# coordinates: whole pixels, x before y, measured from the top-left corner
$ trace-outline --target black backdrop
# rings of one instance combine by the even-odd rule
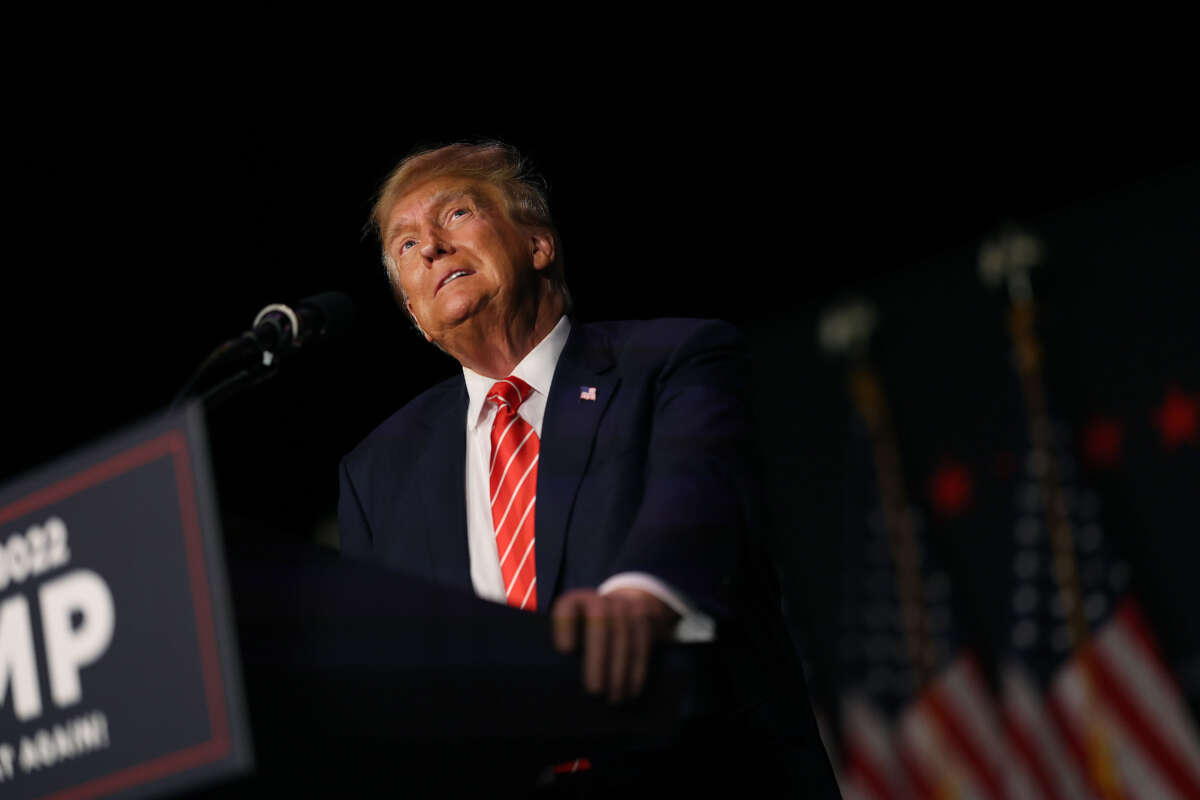
[[[1194,171],[1199,152],[1190,133],[1149,107],[1119,109],[1102,104],[1055,118],[1029,114],[1001,123],[985,104],[843,99],[780,105],[760,97],[644,92],[635,102],[619,91],[593,93],[586,102],[533,104],[502,96],[478,107],[422,92],[397,105],[378,97],[353,100],[259,87],[234,99],[200,94],[186,98],[101,91],[37,98],[15,116],[15,143],[5,151],[9,226],[0,333],[5,355],[0,480],[12,476],[162,408],[212,346],[246,329],[259,307],[335,288],[350,293],[359,309],[356,331],[340,348],[316,356],[220,413],[211,422],[220,499],[230,519],[308,536],[335,509],[337,459],[391,411],[457,366],[412,333],[388,293],[374,242],[364,231],[372,194],[389,167],[415,145],[493,136],[522,147],[545,171],[565,244],[568,276],[582,319],[664,316],[724,316],[752,330],[793,322],[804,349],[812,350],[812,309],[839,292],[880,288],[926,300],[944,288],[915,266],[974,249],[980,237],[1006,218],[1034,221]],[[814,393],[793,398],[813,424],[844,410]],[[913,397],[932,379],[917,372],[907,378]],[[1119,312],[1103,322],[1105,331],[1126,331]],[[1064,317],[1061,324],[1084,326],[1090,321]]]

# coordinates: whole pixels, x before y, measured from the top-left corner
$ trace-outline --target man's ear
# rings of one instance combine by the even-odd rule
[[[406,300],[405,305],[410,318],[420,334],[429,342],[433,341],[431,336],[423,330],[416,318],[411,302]]]
[[[530,242],[532,261],[535,270],[542,270],[550,266],[555,261],[555,242],[553,234],[549,231],[544,229],[535,229],[530,236]]]

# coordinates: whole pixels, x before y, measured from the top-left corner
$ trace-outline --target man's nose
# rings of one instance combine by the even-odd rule
[[[447,255],[453,252],[453,247],[439,236],[437,233],[431,231],[428,235],[424,237],[424,243],[421,247],[420,254],[426,261],[431,262],[442,256]]]

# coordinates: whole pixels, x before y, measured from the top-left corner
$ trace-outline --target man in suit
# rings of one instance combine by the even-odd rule
[[[741,642],[743,650],[786,647],[786,632],[769,624],[771,644],[742,623],[749,614],[776,619],[777,609],[753,605],[754,581],[746,578],[757,514],[746,401],[748,359],[738,331],[723,323],[688,320],[583,324],[572,322],[560,242],[538,183],[514,149],[493,144],[453,145],[405,158],[384,184],[374,215],[391,284],[421,335],[460,362],[464,373],[423,393],[383,423],[342,461],[339,519],[343,550],[412,575],[553,617],[554,645],[564,652],[581,650],[584,687],[617,703],[641,692],[656,642],[681,641]],[[779,739],[807,756],[818,746],[796,663],[761,666],[742,669],[741,682],[759,682],[769,673],[802,708],[800,725],[775,726]],[[761,698],[739,706],[748,716],[772,717]],[[814,774],[823,782],[829,768],[819,752]]]

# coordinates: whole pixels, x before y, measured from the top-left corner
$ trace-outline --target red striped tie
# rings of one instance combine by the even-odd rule
[[[495,383],[486,398],[498,407],[491,431],[492,453],[489,474],[491,509],[501,570],[504,580],[507,603],[512,606],[533,611],[537,606],[535,555],[535,508],[539,439],[532,426],[517,414],[518,407],[532,392],[531,387],[519,378],[510,377]]]

